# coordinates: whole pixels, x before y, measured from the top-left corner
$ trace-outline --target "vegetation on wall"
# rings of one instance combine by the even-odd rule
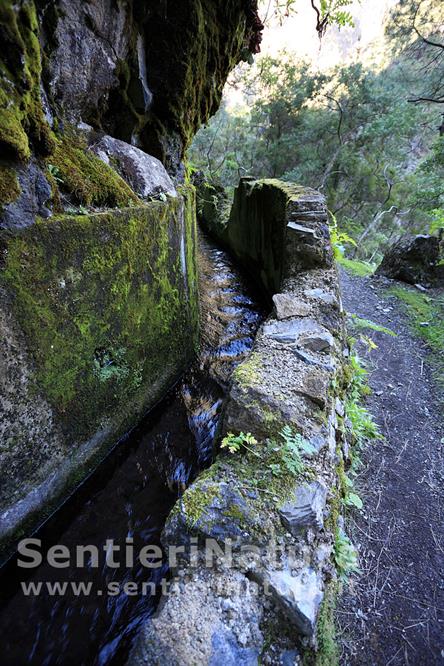
[[[0,141],[1,157],[25,160],[29,158],[31,153],[31,144],[37,154],[49,155],[54,146],[54,140],[44,115],[41,100],[40,82],[41,72],[41,54],[38,36],[39,32],[35,3],[29,0],[22,3],[18,11],[11,2],[0,2],[0,42],[2,46],[2,57],[0,61]]]
[[[52,405],[65,427],[70,440],[88,436],[107,418],[115,417],[135,402],[141,412],[146,402],[156,397],[157,387],[171,382],[193,354],[196,341],[196,320],[195,266],[189,262],[190,281],[184,284],[180,254],[179,241],[171,242],[172,233],[181,226],[182,204],[177,198],[166,202],[153,202],[144,207],[86,215],[71,215],[39,221],[19,234],[2,234],[2,244],[7,250],[5,263],[0,278],[0,286],[13,294],[13,310],[26,336],[28,348],[34,360],[36,385]],[[188,240],[193,232],[186,220]]]

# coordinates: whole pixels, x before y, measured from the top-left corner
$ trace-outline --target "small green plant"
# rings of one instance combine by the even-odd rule
[[[257,444],[257,441],[251,433],[240,432],[237,436],[233,433],[228,433],[226,437],[223,438],[221,445],[221,449],[228,449],[230,453],[234,454],[240,452],[244,448],[251,451],[250,446]],[[255,455],[260,455],[255,453],[254,451]]]
[[[432,221],[430,225],[429,232],[431,234],[438,232],[442,232],[444,229],[444,209],[438,208],[439,209],[434,209],[430,211],[432,217]]]
[[[303,453],[310,455],[310,454],[314,453],[314,447],[305,439],[299,434],[294,434],[292,430],[289,426],[285,426],[279,433],[283,443],[281,450],[282,463],[286,472],[293,476],[297,476],[303,472],[304,468],[304,463],[302,457]]]
[[[368,372],[364,362],[355,351],[350,354],[348,366],[348,378],[347,395],[351,398],[357,401],[370,393],[370,390],[368,386]]]
[[[345,252],[345,245],[349,244],[356,247],[356,243],[354,239],[349,235],[345,232],[339,230],[339,228],[336,216],[330,211],[329,212],[331,219],[329,227],[330,231],[330,237],[334,255],[336,260],[342,258]]]
[[[382,438],[377,425],[374,421],[372,416],[362,403],[362,399],[370,392],[367,381],[368,377],[368,373],[363,362],[356,353],[351,353],[349,363],[349,381],[347,389],[347,396],[345,402],[345,412],[351,426],[351,432],[354,442],[354,457],[358,457],[359,449],[369,440],[380,439]]]
[[[343,476],[344,485],[344,489],[345,496],[343,501],[346,506],[356,508],[360,511],[363,507],[363,503],[362,500],[358,494],[354,490],[354,485],[352,480],[345,473]]]
[[[304,471],[303,454],[312,454],[315,448],[299,434],[294,433],[289,426],[286,426],[280,431],[277,439],[268,439],[265,446],[260,453],[251,447],[258,443],[254,436],[250,433],[246,433],[242,432],[237,435],[230,433],[222,440],[221,448],[226,449],[233,454],[238,453],[244,449],[258,458],[264,463],[264,468],[274,477],[282,477],[286,476],[296,477]]]
[[[370,320],[362,318],[355,314],[348,314],[349,317],[354,328],[358,330],[362,330],[369,329],[374,331],[383,333],[393,337],[397,337],[397,333],[390,329],[384,326],[378,324]]]
[[[58,184],[63,184],[64,182],[61,171],[60,171],[59,167],[56,166],[52,164],[48,164],[48,170],[50,174]]]
[[[351,574],[359,572],[358,559],[357,552],[349,539],[342,530],[337,529],[335,538],[334,551],[334,558],[340,580],[347,581]]]
[[[279,433],[279,440],[268,440],[267,453],[270,461],[268,466],[273,476],[277,477],[287,475],[296,477],[304,471],[303,453],[310,454],[314,452],[312,445],[299,434],[295,434],[289,426],[285,426]]]
[[[358,448],[362,447],[365,442],[369,440],[381,439],[381,435],[375,422],[367,409],[352,399],[347,401],[346,402],[346,413],[351,425],[352,434],[355,440],[355,444]]]

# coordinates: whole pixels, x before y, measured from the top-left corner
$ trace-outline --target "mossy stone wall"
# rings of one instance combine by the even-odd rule
[[[25,0],[15,3],[5,0],[0,3],[0,42],[2,46],[2,53],[0,59],[0,150],[2,159],[14,159],[27,160],[31,154],[31,142],[37,155],[49,155],[54,147],[52,133],[45,118],[41,101],[40,82],[42,67],[42,62],[39,40],[39,27],[35,4],[30,0]]]
[[[272,295],[279,291],[284,263],[284,248],[286,233],[286,214],[288,194],[283,183],[276,180],[256,180],[242,179],[236,190],[226,233],[228,245],[253,277],[265,293],[266,297],[270,299]]]
[[[198,340],[198,305],[195,254],[195,203],[193,190],[184,187],[181,196],[139,207],[86,215],[53,217],[21,230],[0,232],[0,324],[6,339],[15,341],[0,353],[3,416],[1,424],[0,475],[2,482],[0,494],[0,510],[9,509],[52,474],[58,475],[63,466],[67,488],[72,487],[141,416],[158,401],[192,359]],[[71,465],[72,475],[66,475],[66,462]]]
[[[242,178],[234,193],[234,200],[230,211],[224,200],[224,196],[210,185],[201,184],[198,188],[199,201],[198,206],[199,220],[211,235],[231,251],[263,292],[266,299],[270,301],[272,296],[279,291],[288,266],[288,222],[290,218],[292,204],[313,191],[296,184],[273,179],[264,179]]]

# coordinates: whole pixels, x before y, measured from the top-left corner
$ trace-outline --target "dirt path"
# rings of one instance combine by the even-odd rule
[[[343,274],[342,279],[344,306],[347,311],[389,327],[399,334],[396,338],[380,333],[370,333],[379,347],[369,355],[370,383],[373,393],[368,402],[368,406],[387,440],[368,446],[362,457],[364,462],[357,484],[365,505],[365,514],[354,513],[348,521],[348,531],[360,551],[361,575],[353,579],[338,609],[342,638],[341,665],[382,665],[386,666],[444,664],[444,445],[441,441],[444,435],[443,409],[433,382],[424,344],[410,334],[407,321],[396,299],[386,294],[378,281],[367,278],[356,278]]]

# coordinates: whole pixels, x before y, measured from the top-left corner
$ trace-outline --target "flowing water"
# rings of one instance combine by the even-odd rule
[[[96,546],[100,555],[96,563],[92,550],[83,567],[55,568],[44,562],[36,569],[18,570],[14,561],[0,573],[1,592],[4,599],[0,613],[1,666],[105,665],[124,663],[138,626],[153,613],[161,593],[159,583],[168,574],[166,564],[152,570],[143,566],[136,560],[140,549],[148,544],[160,546],[160,534],[166,519],[178,495],[211,460],[213,440],[225,391],[233,370],[249,351],[264,313],[252,296],[251,288],[237,271],[229,257],[201,236],[199,253],[202,333],[201,350],[198,361],[182,380],[136,430],[122,441],[97,471],[35,537],[42,540],[42,555],[54,544],[64,544],[74,562],[77,546]],[[112,558],[123,566],[115,568],[106,564],[104,547],[108,538],[122,548]],[[44,583],[40,595],[25,596],[21,587],[21,582]],[[122,584],[130,582],[145,586],[145,594],[128,595],[122,591]],[[51,594],[47,583],[68,583],[67,592]],[[134,565],[125,558],[131,555],[131,545],[136,555]],[[86,588],[74,588],[76,584],[90,585],[90,594],[85,594]],[[106,593],[110,584],[113,594]]]

